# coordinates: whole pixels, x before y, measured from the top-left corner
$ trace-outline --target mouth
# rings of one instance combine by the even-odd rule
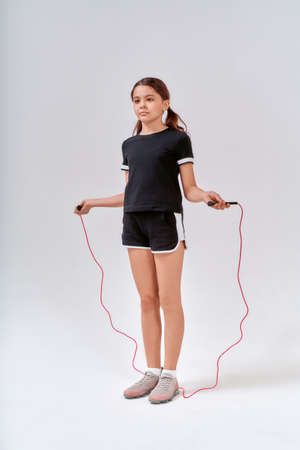
[[[148,112],[141,112],[140,115],[144,115],[149,113]]]

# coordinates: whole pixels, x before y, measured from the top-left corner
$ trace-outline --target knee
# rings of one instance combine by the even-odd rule
[[[176,311],[181,308],[182,308],[181,301],[181,297],[179,296],[174,295],[172,296],[168,294],[164,295],[161,295],[159,298],[160,306],[163,310],[165,312],[172,311]]]
[[[160,305],[159,304],[159,299],[158,295],[152,294],[144,294],[142,295],[141,296],[141,307],[144,311],[149,310],[159,309]]]

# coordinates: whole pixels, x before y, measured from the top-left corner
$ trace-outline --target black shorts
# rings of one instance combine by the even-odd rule
[[[123,212],[122,246],[130,248],[134,248],[151,249],[152,253],[168,253],[176,250],[182,239],[184,242],[184,248],[187,249],[183,219],[183,213],[179,213],[171,211],[137,211],[135,212]]]

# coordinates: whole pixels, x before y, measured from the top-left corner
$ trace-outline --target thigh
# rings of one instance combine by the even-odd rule
[[[144,249],[150,249],[149,240],[147,234],[143,229],[143,217],[146,213],[142,211],[136,212],[124,212],[123,215],[122,243],[122,245],[129,248]]]
[[[158,301],[158,286],[156,274],[156,269],[153,255],[150,250],[128,248],[128,253],[132,272],[138,292],[141,298],[147,298],[152,299]]]
[[[157,278],[160,302],[161,306],[169,306],[171,302],[173,306],[175,302],[181,303],[181,280],[184,255],[184,242],[180,240],[180,244],[175,251],[168,253],[155,253],[154,256]]]

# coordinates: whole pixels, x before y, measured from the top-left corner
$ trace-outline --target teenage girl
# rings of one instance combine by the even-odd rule
[[[182,127],[178,125],[178,120],[183,121],[170,107],[170,94],[164,82],[160,79],[147,77],[137,81],[130,92],[134,110],[138,120],[131,136],[123,141],[121,170],[125,172],[126,187],[124,193],[106,198],[84,200],[81,204],[81,210],[75,208],[74,214],[87,214],[92,207],[123,207],[123,220],[122,245],[127,248],[132,271],[141,302],[141,316],[144,347],[148,366],[144,376],[123,392],[125,398],[135,398],[150,394],[148,398],[153,403],[161,403],[172,399],[178,392],[178,382],[176,376],[176,368],[180,352],[184,331],[184,316],[181,300],[181,276],[185,249],[187,249],[183,218],[182,196],[178,181],[179,173],[185,198],[192,202],[216,202],[212,207],[219,210],[230,207],[217,192],[202,190],[197,186],[193,171],[194,157],[190,137]],[[164,367],[161,366],[161,337],[162,331],[160,306],[163,310],[165,326],[164,334],[165,350]],[[163,122],[163,115],[166,111],[166,118]]]

